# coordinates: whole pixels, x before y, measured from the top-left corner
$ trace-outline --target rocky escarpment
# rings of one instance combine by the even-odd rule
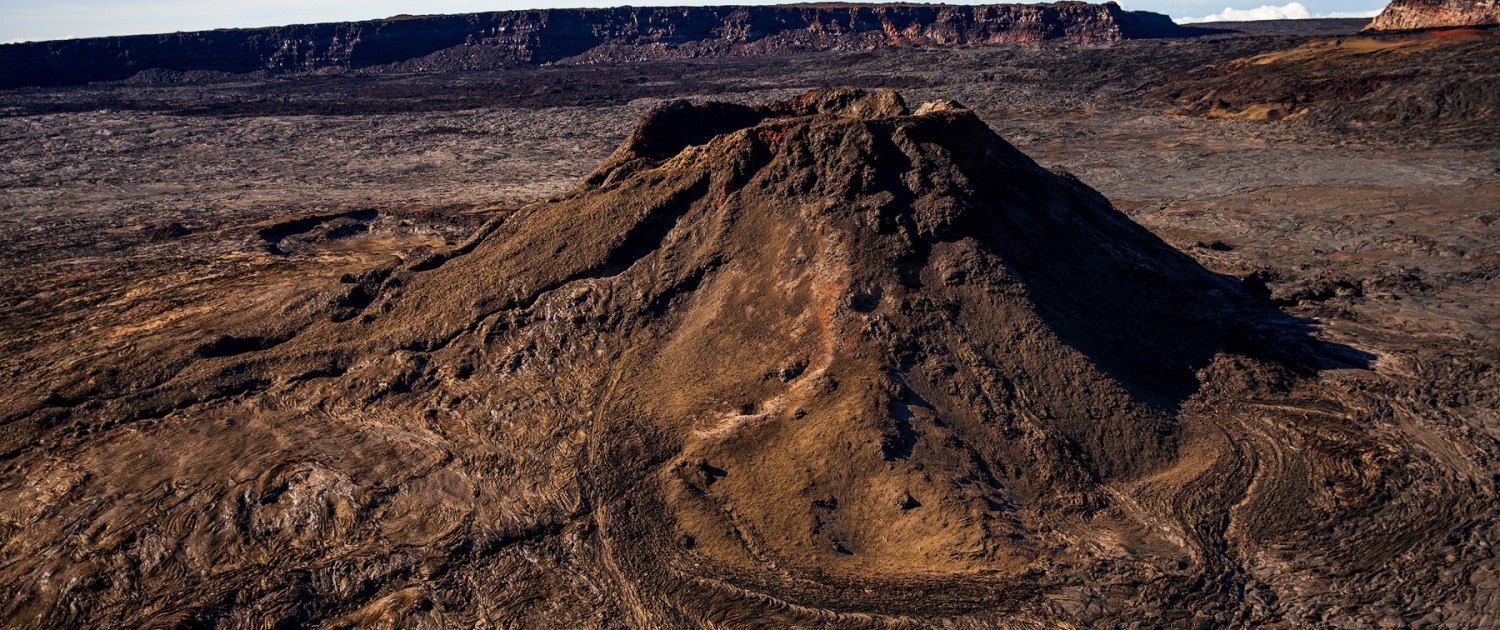
[[[1055,39],[1094,41],[1183,36],[1194,32],[1174,25],[1165,15],[1123,10],[1115,3],[1060,2],[1055,4],[958,6],[890,4],[874,5],[826,4],[810,5],[536,10],[386,19],[358,22],[25,43],[0,46],[0,88],[35,85],[69,85],[128,78],[146,70],[244,72],[296,72],[331,68],[350,69],[421,60],[420,69],[450,69],[548,63],[581,56],[585,59],[627,59],[805,50],[858,50],[901,45],[975,45]]]
[[[1495,0],[1394,0],[1366,27],[1366,31],[1392,31],[1481,26],[1492,26],[1500,23],[1500,3]]]

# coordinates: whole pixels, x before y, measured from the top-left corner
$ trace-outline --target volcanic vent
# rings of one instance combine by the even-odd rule
[[[38,508],[7,520],[7,583],[32,585],[4,614],[44,623],[424,623],[687,627],[739,623],[908,625],[923,620],[1092,622],[1114,618],[1269,621],[1325,567],[1352,564],[1359,523],[1399,503],[1412,527],[1421,527],[1388,478],[1403,473],[1338,394],[1310,376],[1319,356],[1296,323],[1262,306],[1235,280],[1210,273],[1124,217],[1082,182],[1041,168],[955,102],[928,103],[911,113],[896,93],[826,90],[766,106],[670,103],[649,114],[615,155],[572,191],[489,224],[464,247],[353,276],[314,317],[245,324],[196,353],[59,379],[48,399],[19,414],[36,433],[13,448],[4,497]]]

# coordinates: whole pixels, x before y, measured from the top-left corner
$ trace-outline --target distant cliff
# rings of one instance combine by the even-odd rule
[[[571,59],[583,62],[730,54],[757,54],[811,50],[861,50],[900,45],[975,45],[1060,39],[1084,42],[1183,36],[1193,33],[1160,14],[1124,10],[1115,3],[1062,2],[1039,5],[828,4],[654,8],[560,9],[396,18],[359,22],[84,39],[0,45],[0,87],[67,85],[129,78],[144,70],[290,73],[332,68],[348,69],[406,63],[410,69],[457,69],[551,63]]]
[[[1494,0],[1393,0],[1364,30],[1371,31],[1390,31],[1461,27],[1490,26],[1500,24],[1500,1]]]

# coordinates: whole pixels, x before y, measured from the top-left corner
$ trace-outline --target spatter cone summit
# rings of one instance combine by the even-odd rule
[[[826,90],[762,107],[671,102],[648,114],[616,154],[572,191],[489,224],[462,248],[347,277],[340,288],[274,318],[232,319],[188,350],[138,344],[137,356],[49,377],[48,396],[10,404],[3,508],[5,619],[25,626],[318,625],[609,627],[730,627],[748,624],[871,627],[1295,622],[1319,611],[1390,595],[1376,574],[1443,589],[1435,530],[1491,509],[1457,483],[1447,461],[1393,428],[1387,407],[1353,384],[1361,354],[1312,342],[1303,325],[1264,306],[1236,279],[1210,273],[1129,220],[1079,180],[1039,167],[957,103],[933,102],[911,113],[896,93]]]

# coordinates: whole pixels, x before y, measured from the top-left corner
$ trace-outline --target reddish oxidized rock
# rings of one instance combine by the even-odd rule
[[[1500,3],[1495,0],[1394,0],[1366,27],[1365,31],[1391,31],[1500,25]]]

